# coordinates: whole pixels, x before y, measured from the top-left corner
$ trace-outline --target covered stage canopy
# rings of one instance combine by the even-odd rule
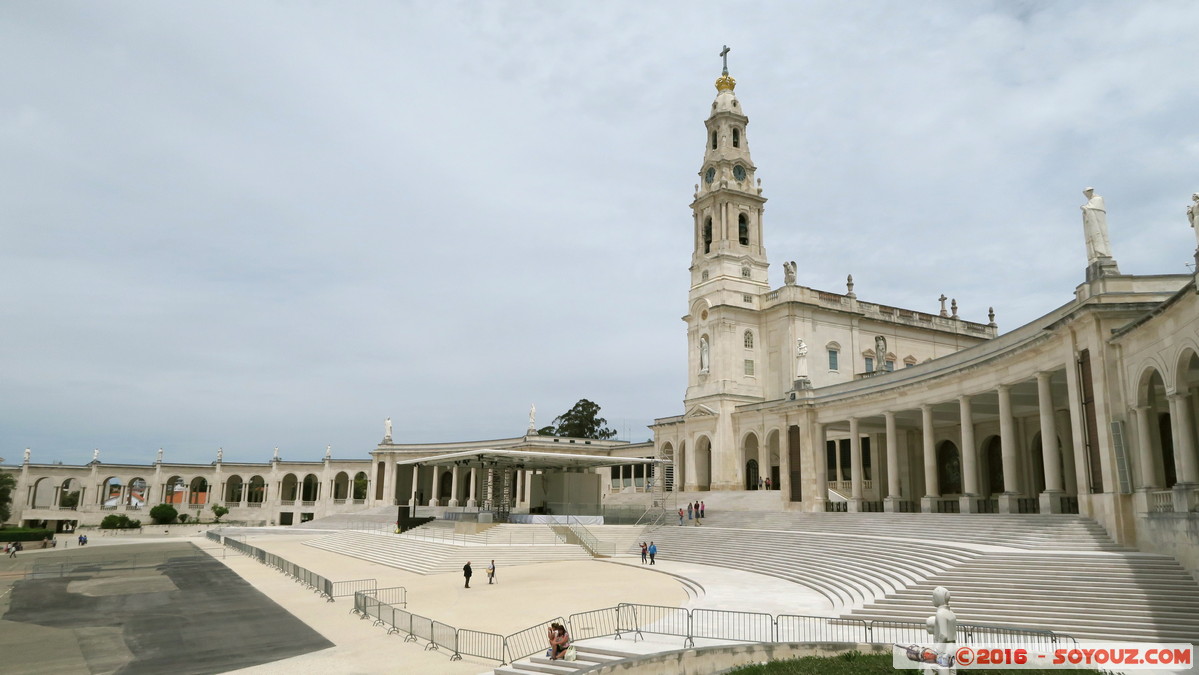
[[[633,465],[652,465],[671,464],[670,460],[604,456],[510,450],[495,450],[485,449],[458,452],[399,461],[395,465],[437,466],[488,469],[544,470],[592,469],[602,467]]]

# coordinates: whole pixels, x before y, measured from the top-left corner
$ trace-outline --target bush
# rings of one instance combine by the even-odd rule
[[[211,508],[213,512],[215,517],[214,521],[218,523],[220,522],[220,519],[229,513],[229,509],[221,505],[217,504],[213,504]]]
[[[53,538],[55,533],[52,530],[40,528],[5,528],[0,530],[0,541],[8,542],[21,541],[41,541],[48,537]]]
[[[141,520],[131,520],[126,514],[110,514],[103,519],[100,525],[100,529],[137,529],[141,527]]]
[[[187,522],[189,518],[189,514],[185,513],[183,513],[178,515],[178,519],[180,523],[185,523]]]
[[[150,509],[149,514],[156,524],[168,524],[174,522],[178,514],[177,510],[172,506],[168,504],[161,504]]]

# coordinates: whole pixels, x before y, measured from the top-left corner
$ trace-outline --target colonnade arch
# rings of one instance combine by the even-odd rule
[[[695,479],[695,489],[702,491],[710,490],[711,484],[712,449],[710,439],[705,435],[701,435],[697,440],[693,455]]]

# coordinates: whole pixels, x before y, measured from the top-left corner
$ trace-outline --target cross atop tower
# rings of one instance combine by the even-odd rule
[[[722,57],[723,63],[723,69],[722,74],[728,76],[727,59],[727,54],[732,50],[726,45],[724,45],[722,50],[719,55]]]

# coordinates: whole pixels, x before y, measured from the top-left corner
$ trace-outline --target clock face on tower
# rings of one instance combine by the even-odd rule
[[[710,167],[707,171],[705,175],[705,179],[708,184],[710,184],[714,182],[716,172],[714,167]]]
[[[744,181],[746,176],[746,171],[742,165],[739,164],[734,166],[733,172],[734,178],[738,181]]]

